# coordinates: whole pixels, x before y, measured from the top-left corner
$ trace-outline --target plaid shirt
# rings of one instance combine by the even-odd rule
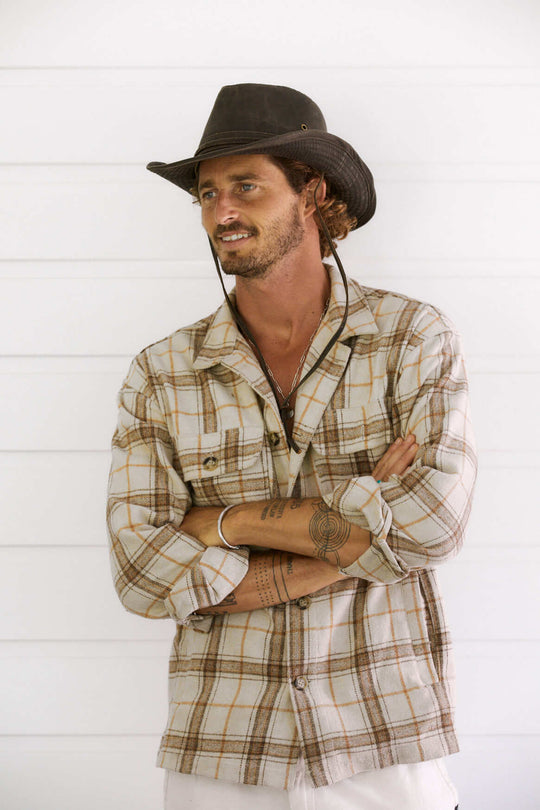
[[[350,317],[338,342],[296,396],[294,436],[301,453],[290,452],[270,388],[247,342],[239,333],[226,304],[214,314],[145,349],[134,360],[119,395],[119,424],[114,435],[108,518],[115,586],[126,609],[149,618],[173,618],[177,627],[170,661],[169,722],[161,742],[158,764],[168,769],[245,783],[291,788],[300,750],[314,786],[330,784],[360,771],[444,756],[458,749],[453,727],[451,654],[434,567],[455,555],[461,546],[475,475],[475,452],[470,428],[466,377],[458,339],[449,321],[435,308],[394,293],[360,287],[350,280]],[[371,548],[344,570],[350,577],[305,598],[270,608],[225,615],[197,615],[199,609],[220,603],[241,581],[249,567],[249,549],[207,548],[181,530],[183,515],[193,505],[225,505],[292,495],[304,497],[322,496],[329,506],[371,533]],[[411,471],[379,484],[369,474],[394,438],[414,432],[420,447]],[[338,272],[331,269],[331,302],[307,357],[306,368],[312,365],[341,321],[345,294]]]

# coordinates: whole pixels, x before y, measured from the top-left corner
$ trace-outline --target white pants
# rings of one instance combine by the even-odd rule
[[[307,785],[302,762],[299,767],[294,787],[288,791],[272,788],[231,783],[204,777],[167,771],[165,779],[165,810],[269,810],[356,810],[450,810],[454,810],[458,802],[457,792],[449,777],[443,760],[439,759],[413,764],[391,766],[380,770],[361,773],[330,786],[315,789]]]

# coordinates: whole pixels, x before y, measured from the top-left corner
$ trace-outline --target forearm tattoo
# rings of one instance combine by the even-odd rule
[[[290,601],[291,597],[288,592],[285,575],[292,574],[293,556],[285,552],[275,551],[269,554],[260,556],[254,559],[251,564],[253,568],[255,588],[262,607],[266,607]]]
[[[286,509],[288,508],[292,511],[301,507],[303,503],[302,499],[296,498],[292,498],[290,499],[275,499],[266,503],[261,513],[260,518],[263,521],[269,518],[273,518],[278,520],[282,518]]]
[[[340,566],[339,552],[349,538],[351,526],[340,514],[327,506],[322,500],[312,505],[315,511],[309,523],[309,533],[312,540],[317,549],[317,557]]]

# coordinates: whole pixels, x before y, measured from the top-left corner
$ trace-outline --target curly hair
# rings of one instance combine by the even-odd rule
[[[339,197],[332,187],[331,183],[326,181],[327,189],[325,199],[318,205],[332,240],[344,239],[357,223],[357,219],[348,213],[347,206]],[[298,195],[311,180],[320,178],[320,173],[311,167],[297,160],[269,155],[270,160],[282,170],[290,186]],[[321,257],[325,258],[331,255],[331,250],[324,232],[317,219]],[[335,249],[336,243],[332,241]]]

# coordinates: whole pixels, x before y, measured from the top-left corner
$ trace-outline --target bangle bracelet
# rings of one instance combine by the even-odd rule
[[[242,547],[240,546],[231,545],[224,536],[222,529],[222,522],[225,514],[237,504],[233,504],[226,507],[220,514],[218,520],[217,526],[217,530],[219,537],[225,546],[231,549],[238,549]]]

